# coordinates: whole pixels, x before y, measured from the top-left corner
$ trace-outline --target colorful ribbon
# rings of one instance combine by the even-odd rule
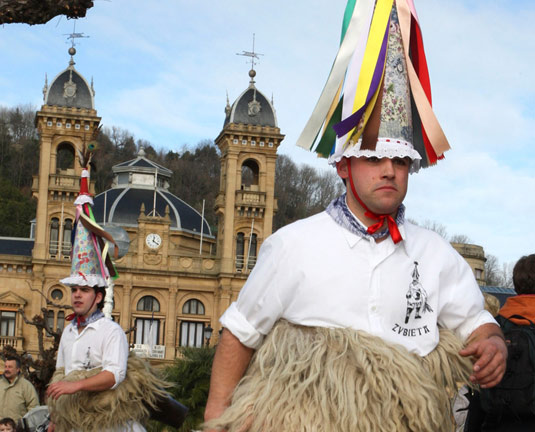
[[[389,28],[389,21],[394,1],[398,12],[410,87],[415,106],[413,113],[413,144],[423,158],[423,166],[435,164],[450,147],[448,142],[433,112],[429,76],[421,31],[413,0],[377,0],[348,0],[343,22],[341,44],[325,86],[311,116],[298,140],[297,145],[314,151],[323,156],[328,156],[336,147],[337,151],[347,145],[350,139],[354,142],[358,140],[370,116],[381,90]]]

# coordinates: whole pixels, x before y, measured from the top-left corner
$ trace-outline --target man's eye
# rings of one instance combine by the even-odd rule
[[[375,163],[379,162],[380,159],[378,157],[372,156],[373,157],[368,157],[367,160],[369,162]]]
[[[400,166],[408,166],[409,164],[409,160],[406,158],[401,158],[395,157],[397,158],[393,158],[393,163]]]

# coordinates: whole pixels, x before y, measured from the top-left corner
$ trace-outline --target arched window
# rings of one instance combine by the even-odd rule
[[[52,310],[48,310],[46,316],[46,320],[48,328],[53,331],[54,329],[54,311]],[[48,332],[47,330],[47,334],[52,335]]]
[[[70,219],[65,219],[63,229],[62,247],[62,251],[63,255],[68,255],[70,254],[71,246],[71,238],[73,226],[72,220]]]
[[[254,266],[256,262],[257,250],[257,235],[253,233],[250,238],[250,241],[248,253],[248,269],[252,269]]]
[[[66,142],[60,144],[57,149],[56,164],[56,173],[58,173],[62,170],[73,169],[74,167],[74,150],[71,144]]]
[[[240,232],[238,234],[237,232],[236,243],[236,268],[237,270],[241,270],[243,268],[244,264],[244,233]]]
[[[57,317],[57,331],[60,331],[64,329],[65,319],[65,315],[64,311],[59,311]]]
[[[137,308],[138,311],[159,312],[160,310],[160,305],[158,301],[152,296],[144,296],[138,301]]]
[[[200,315],[204,315],[205,313],[205,309],[203,303],[196,299],[191,299],[186,302],[183,307],[182,313],[185,314]]]
[[[58,252],[59,232],[59,219],[57,218],[52,218],[50,228],[50,237],[49,250],[50,254],[54,255]]]
[[[242,165],[241,172],[241,188],[247,190],[252,189],[251,186],[258,186],[259,182],[259,168],[257,162],[251,159],[247,159]]]
[[[154,314],[149,318],[136,318],[135,323],[135,343],[149,345],[151,346],[159,344],[160,319],[154,318]],[[138,302],[137,307],[137,311],[148,312],[160,312],[160,305],[156,298],[152,296],[143,296]]]

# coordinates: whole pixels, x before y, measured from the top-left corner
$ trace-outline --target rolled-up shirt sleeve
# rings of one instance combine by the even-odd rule
[[[110,372],[114,375],[115,383],[112,389],[118,386],[124,379],[126,375],[128,355],[128,343],[124,331],[118,326],[114,326],[107,337],[104,344],[102,358],[102,370]]]
[[[441,277],[442,279],[440,300],[441,306],[438,322],[440,326],[453,330],[462,341],[466,341],[473,331],[484,324],[491,323],[497,324],[491,314],[484,309],[484,298],[476,282],[470,267],[464,259],[456,253],[450,266],[445,267],[442,271]]]
[[[274,324],[282,315],[284,309],[279,296],[279,290],[289,281],[281,279],[281,266],[276,264],[283,262],[283,249],[282,240],[274,234],[263,243],[255,266],[239,295],[237,301],[232,303],[220,319],[221,324],[226,328],[246,346],[255,349],[260,346],[265,335],[270,331]]]

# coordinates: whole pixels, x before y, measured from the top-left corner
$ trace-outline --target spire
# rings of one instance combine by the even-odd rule
[[[43,101],[46,101],[46,95],[48,91],[48,82],[47,75],[45,72],[45,83],[42,91],[43,93]]]
[[[228,89],[226,92],[226,102],[225,113],[227,117],[229,116],[231,111],[231,107],[229,102]]]

